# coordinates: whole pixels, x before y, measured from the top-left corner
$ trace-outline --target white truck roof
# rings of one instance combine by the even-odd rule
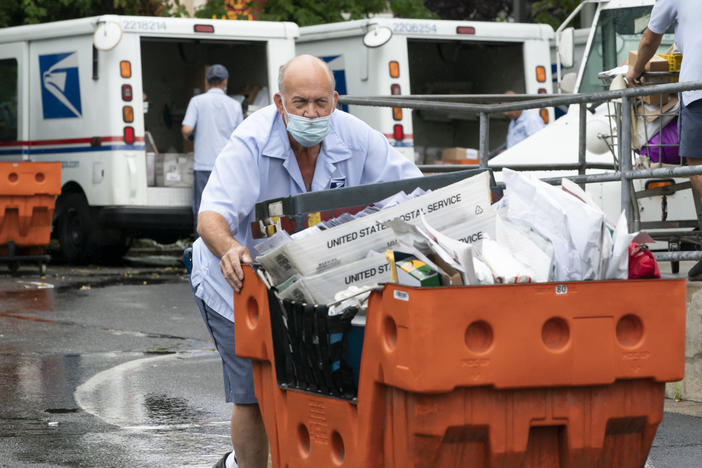
[[[0,29],[0,43],[47,39],[74,36],[93,33],[98,23],[107,22],[115,22],[121,25],[124,33],[133,33],[156,37],[180,37],[189,36],[200,39],[223,38],[258,39],[296,39],[299,35],[299,28],[295,23],[285,22],[222,20],[193,18],[146,17],[110,15],[97,16],[32,25],[26,25]],[[214,32],[195,32],[194,25],[207,25],[214,27]]]
[[[320,25],[301,27],[298,42],[313,41],[361,35],[376,27],[384,26],[390,28],[394,34],[416,37],[453,38],[463,37],[467,39],[477,35],[481,39],[494,37],[495,39],[520,41],[531,39],[541,39],[550,40],[554,35],[554,31],[550,25],[542,24],[489,22],[471,21],[429,20],[390,18],[375,17],[370,19],[356,20]],[[458,27],[475,27],[475,34],[460,34],[456,31]]]
[[[656,0],[599,0],[601,1],[594,0],[593,3],[602,3],[601,8],[609,9],[610,8],[623,8],[627,7],[648,6],[653,4]]]

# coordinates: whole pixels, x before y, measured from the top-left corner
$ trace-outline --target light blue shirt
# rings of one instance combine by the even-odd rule
[[[544,127],[545,123],[536,110],[532,109],[527,109],[522,111],[521,115],[517,119],[509,121],[508,132],[506,142],[506,148],[510,148],[528,137]]]
[[[226,144],[232,132],[243,120],[242,106],[235,100],[226,95],[221,88],[211,88],[206,93],[195,96],[189,102],[182,124],[194,127],[194,170],[209,171],[213,169],[215,160],[218,154]]]
[[[657,0],[652,11],[648,27],[653,33],[662,34],[675,22],[677,22],[675,29],[675,42],[683,55],[679,80],[681,82],[702,80],[702,2],[695,0]],[[695,101],[702,98],[702,90],[696,90],[683,92],[683,102],[686,106]]]
[[[270,105],[249,116],[233,133],[226,146],[220,153],[202,197],[200,212],[215,211],[224,217],[237,241],[246,246],[254,258],[256,254],[250,227],[255,218],[255,204],[261,201],[300,194],[307,192],[298,164],[290,145],[286,128],[275,106]],[[385,137],[360,120],[340,110],[334,110],[330,120],[330,131],[323,141],[316,165],[310,190],[315,191],[421,176],[419,169],[389,145]],[[233,291],[220,272],[220,260],[209,251],[200,237],[193,245],[193,260],[191,280],[197,296],[222,316],[233,321]]]

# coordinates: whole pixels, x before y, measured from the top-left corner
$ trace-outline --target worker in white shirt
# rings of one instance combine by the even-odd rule
[[[525,109],[505,112],[504,115],[510,120],[506,142],[506,149],[508,149],[535,133],[543,128],[546,125],[536,109]],[[504,94],[516,94],[511,89]]]
[[[700,11],[701,2],[677,0],[658,0],[652,9],[648,25],[644,32],[638,48],[637,61],[627,72],[626,78],[629,86],[638,86],[646,64],[658,50],[665,32],[675,23],[675,42],[682,53],[682,59],[679,82],[702,80],[702,15]],[[687,159],[687,165],[702,165],[702,90],[692,90],[681,93],[681,103],[678,120],[679,148],[679,155]],[[702,175],[692,175],[690,179],[699,225],[702,229]],[[698,261],[688,272],[688,279],[702,282],[702,261]]]
[[[243,119],[242,109],[240,104],[226,94],[228,82],[228,70],[222,65],[216,64],[209,67],[206,72],[207,92],[193,97],[188,104],[181,128],[182,133],[185,138],[194,138],[194,159],[192,204],[194,220],[194,228],[197,238],[197,218],[202,192],[208,180],[218,154],[228,141],[233,130],[240,124]]]

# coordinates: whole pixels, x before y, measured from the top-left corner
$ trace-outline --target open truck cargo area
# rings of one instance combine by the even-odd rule
[[[296,24],[284,23],[178,18],[131,17],[111,15],[2,29],[0,33],[0,76],[9,84],[0,95],[2,109],[0,130],[0,161],[40,161],[61,163],[61,190],[54,215],[54,236],[58,238],[63,256],[72,263],[118,259],[128,249],[131,237],[142,236],[165,242],[191,235],[193,223],[191,204],[193,156],[192,142],[183,140],[180,129],[189,99],[206,90],[204,76],[208,65],[223,63],[230,71],[227,94],[246,103],[252,89],[260,90],[268,100],[277,89],[277,69],[294,55],[294,40],[299,33]]]
[[[500,94],[510,90],[520,94],[552,93],[549,43],[554,33],[549,25],[463,21],[374,18],[300,28],[300,36],[296,44],[297,52],[315,55],[327,61],[334,73],[339,94],[353,96],[490,94]],[[455,147],[477,148],[479,136],[478,119],[473,115],[419,111],[397,108],[383,108],[348,105],[349,111],[383,133],[397,150],[416,163],[430,163],[439,158],[443,149]],[[506,117],[494,121],[489,130],[492,141],[504,141],[508,123]],[[542,117],[545,121],[553,118],[552,110],[543,109]]]

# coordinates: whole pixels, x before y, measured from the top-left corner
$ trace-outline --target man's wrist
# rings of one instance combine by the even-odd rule
[[[232,250],[233,249],[240,247],[242,245],[233,237],[228,241],[227,246],[223,253],[223,255]]]

